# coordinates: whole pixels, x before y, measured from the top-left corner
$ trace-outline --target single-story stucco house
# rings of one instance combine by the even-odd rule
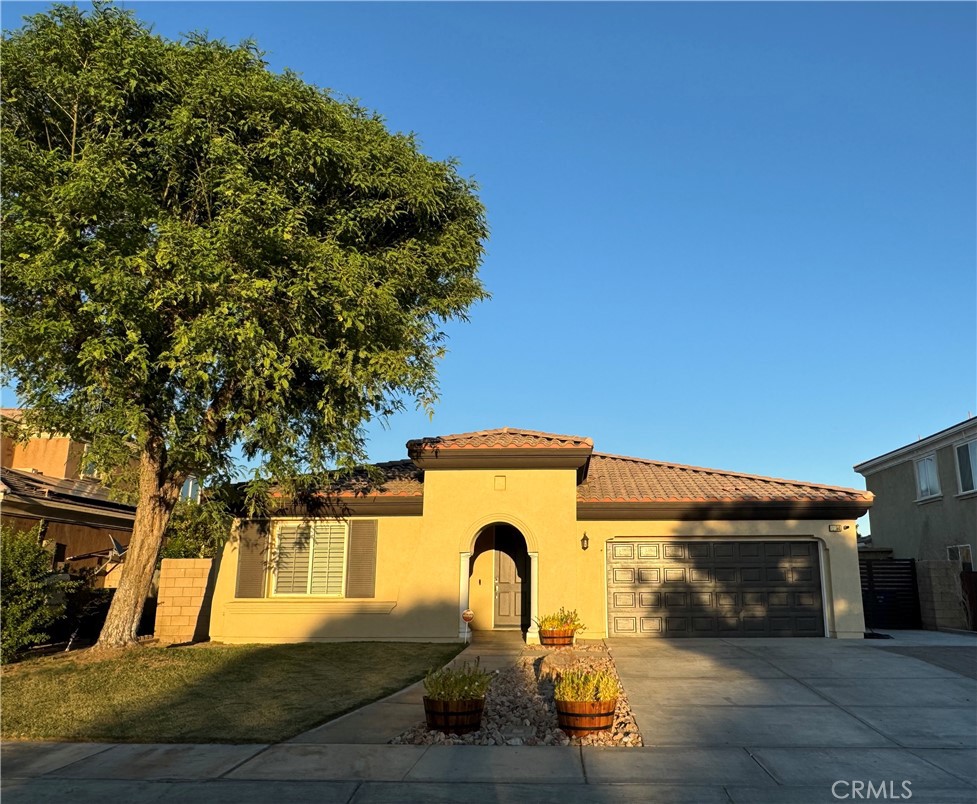
[[[590,438],[506,428],[409,441],[407,460],[376,465],[373,478],[327,490],[315,504],[284,504],[266,520],[239,520],[221,558],[212,597],[210,637],[228,643],[357,640],[455,641],[467,637],[461,612],[474,611],[473,629],[521,629],[529,642],[537,639],[536,617],[563,607],[577,610],[587,627],[585,637],[715,637],[794,636],[862,638],[864,630],[854,521],[873,504],[870,492],[599,453]]]

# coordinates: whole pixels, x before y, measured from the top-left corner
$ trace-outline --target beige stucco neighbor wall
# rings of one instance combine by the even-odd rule
[[[529,554],[534,615],[565,607],[578,610],[590,638],[606,637],[605,544],[613,538],[744,538],[816,540],[821,546],[827,633],[832,637],[861,638],[864,631],[854,521],[750,521],[680,522],[576,521],[576,471],[571,469],[428,469],[425,474],[423,516],[354,517],[378,520],[375,598],[367,599],[272,597],[269,572],[265,598],[234,599],[240,540],[254,537],[257,525],[243,525],[226,546],[213,597],[211,639],[226,642],[281,642],[335,640],[457,641],[464,633],[459,614],[466,604],[475,611],[474,629],[488,629],[494,626],[494,574],[491,552],[476,556],[471,578],[468,571],[475,542],[483,527],[506,522],[523,533]],[[580,548],[585,531],[590,539],[589,550]],[[829,532],[829,525],[849,526],[838,533]]]
[[[211,568],[212,559],[163,559],[161,563],[155,630],[154,637],[160,641],[174,643],[185,643],[206,637],[206,629],[201,629],[200,617],[206,618],[209,613],[204,607]]]
[[[965,630],[969,628],[960,579],[960,565],[955,562],[935,560],[916,561],[916,567],[921,617],[924,627],[931,629],[948,628]]]

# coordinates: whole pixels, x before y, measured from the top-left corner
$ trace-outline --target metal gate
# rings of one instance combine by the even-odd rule
[[[922,627],[914,559],[862,559],[859,563],[863,606],[866,626],[870,628],[897,629],[918,629]]]

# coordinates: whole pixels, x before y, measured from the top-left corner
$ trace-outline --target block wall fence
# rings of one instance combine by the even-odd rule
[[[166,643],[185,643],[208,639],[210,599],[207,593],[212,566],[212,559],[162,559],[157,604],[155,638]]]
[[[960,565],[956,562],[933,560],[916,561],[917,578],[921,615],[924,628],[932,629],[947,628],[965,630],[969,628],[960,577]]]

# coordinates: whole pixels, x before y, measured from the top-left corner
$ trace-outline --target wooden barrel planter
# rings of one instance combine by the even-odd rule
[[[581,737],[593,732],[610,730],[613,726],[617,700],[608,701],[555,701],[559,726],[569,737]]]
[[[435,700],[425,696],[423,700],[427,725],[428,729],[461,735],[479,730],[484,706],[484,699],[458,700],[454,701],[444,700]]]
[[[575,629],[539,629],[539,636],[541,644],[545,646],[558,647],[572,647],[574,643],[574,639]]]

